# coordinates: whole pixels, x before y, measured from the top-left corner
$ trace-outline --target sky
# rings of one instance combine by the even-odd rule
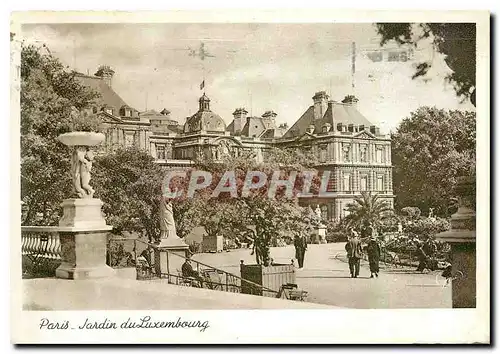
[[[415,50],[411,60],[404,62],[374,62],[367,56],[380,48],[375,26],[368,23],[344,24],[261,24],[257,23],[223,24],[38,24],[22,25],[23,36],[26,42],[38,45],[46,44],[50,51],[66,65],[80,72],[94,74],[100,65],[110,65],[115,72],[112,84],[115,91],[131,106],[140,111],[151,109],[161,111],[164,107],[171,111],[171,117],[182,123],[198,110],[198,98],[204,93],[200,89],[201,82],[205,79],[205,91],[211,100],[211,110],[218,114],[229,124],[235,108],[244,107],[254,116],[259,116],[269,109],[277,113],[276,123],[287,123],[290,127],[312,103],[312,97],[316,91],[326,91],[333,100],[340,101],[348,94],[353,94],[359,99],[358,108],[372,123],[379,126],[384,133],[394,130],[401,121],[419,107],[425,105],[448,109],[475,110],[469,101],[460,103],[451,85],[443,80],[449,72],[442,55],[435,53],[429,43],[423,43]],[[432,61],[432,69],[424,79],[411,80],[416,64],[424,60]],[[201,43],[211,56],[204,59],[191,55],[190,48],[198,54]],[[356,42],[355,73],[352,76],[352,42]],[[393,44],[389,44],[384,50],[398,48]]]

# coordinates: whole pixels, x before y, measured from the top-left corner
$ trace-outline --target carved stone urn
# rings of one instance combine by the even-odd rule
[[[114,270],[106,265],[106,252],[107,232],[113,228],[107,225],[101,211],[102,203],[101,199],[93,198],[94,190],[89,184],[94,156],[91,147],[100,144],[105,138],[105,134],[90,132],[76,132],[64,133],[58,137],[58,141],[71,148],[72,157],[71,170],[74,197],[62,201],[63,215],[59,222],[59,233],[63,262],[56,271],[56,277],[71,279],[85,279],[109,276],[113,274]]]

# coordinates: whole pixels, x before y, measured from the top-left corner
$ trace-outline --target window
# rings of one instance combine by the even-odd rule
[[[350,145],[348,144],[343,144],[343,161],[346,162],[350,162],[350,151],[351,153]]]
[[[134,133],[125,133],[125,146],[128,147],[134,146]]]
[[[377,148],[376,151],[376,162],[378,163],[382,163],[383,161],[383,152],[382,148]]]
[[[365,145],[361,145],[360,148],[360,162],[367,162],[367,146]]]
[[[344,174],[343,179],[343,191],[350,191],[350,176],[351,178],[350,174]]]
[[[165,160],[166,159],[165,152],[165,146],[161,145],[157,145],[157,158],[161,160]]]
[[[360,181],[360,190],[363,191],[367,191],[367,176],[365,175],[363,176],[361,176]]]
[[[322,163],[326,162],[327,158],[327,151],[326,146],[320,146],[319,152],[320,154],[319,158],[321,163]]]
[[[382,191],[384,190],[383,181],[383,176],[378,176],[377,179],[377,189],[378,191]]]
[[[389,62],[400,61],[400,53],[399,51],[395,51],[393,52],[389,52],[388,56],[388,60]]]
[[[105,112],[111,115],[113,115],[113,109],[111,108],[107,108],[106,107]]]
[[[127,109],[125,111],[125,116],[127,117],[131,117],[131,110]]]

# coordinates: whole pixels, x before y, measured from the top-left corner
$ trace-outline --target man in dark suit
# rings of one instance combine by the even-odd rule
[[[356,232],[357,231],[352,231],[352,235],[349,239],[345,246],[346,251],[349,265],[350,273],[352,278],[357,278],[359,274],[360,264],[360,260],[362,257],[362,250],[361,243]]]
[[[296,235],[294,240],[294,244],[296,252],[295,257],[296,255],[297,262],[298,260],[299,269],[303,268],[303,266],[305,254],[307,247],[307,242],[306,238],[302,235]]]

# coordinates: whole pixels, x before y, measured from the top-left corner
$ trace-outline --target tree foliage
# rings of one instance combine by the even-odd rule
[[[24,224],[54,225],[59,220],[60,204],[64,198],[70,197],[72,189],[70,175],[70,150],[56,139],[59,134],[72,130],[73,122],[72,107],[80,110],[92,104],[98,97],[98,93],[80,84],[75,78],[75,73],[67,70],[58,59],[36,47],[23,45],[21,53],[21,81],[20,104],[21,142],[21,198],[27,208]]]
[[[188,171],[186,178],[173,178],[170,185],[170,190],[180,190],[184,193],[173,201],[180,209],[185,202],[198,205],[199,222],[209,235],[232,235],[245,243],[249,238],[253,244],[257,263],[267,265],[271,263],[270,249],[284,233],[306,232],[308,228],[308,219],[304,217],[304,209],[298,205],[298,193],[302,192],[305,182],[301,172],[308,170],[301,165],[300,161],[292,151],[287,153],[270,151],[266,163],[258,163],[250,154],[237,157],[227,156],[218,161],[210,160],[197,161],[195,169]],[[211,173],[212,180],[209,186],[195,193],[193,198],[189,198],[186,194],[191,174],[199,170]],[[286,179],[293,174],[298,173],[291,195],[287,195],[284,188],[278,188],[272,198],[268,194],[270,188],[271,177],[275,171],[280,171],[280,179]],[[267,177],[263,186],[258,189],[252,189],[248,195],[242,195],[248,171],[260,171]],[[236,191],[236,196],[226,191],[214,197],[213,193],[227,171],[234,172]],[[319,185],[319,178],[313,178],[311,192],[317,192]]]
[[[436,215],[447,217],[454,210],[449,207],[454,203],[456,195],[454,190],[459,176],[475,176],[475,127],[476,121],[474,112],[448,111],[427,107],[421,107],[402,121],[397,130],[392,136],[393,186],[396,197],[396,205],[398,209],[409,205],[417,207],[426,214],[431,207],[435,208]]]
[[[344,224],[349,228],[360,230],[365,238],[370,235],[365,235],[365,231],[369,226],[375,229],[380,226],[382,219],[390,214],[392,208],[388,201],[380,199],[380,195],[369,192],[362,192],[360,196],[355,198],[353,203],[348,204],[346,209],[349,214],[343,219]]]
[[[471,101],[475,106],[476,68],[476,27],[475,23],[422,23],[418,24],[408,23],[376,23],[378,33],[381,37],[381,45],[393,40],[400,44],[409,44],[417,47],[419,42],[430,37],[435,50],[445,55],[445,61],[448,66],[453,72],[445,78],[452,83],[458,96],[471,99]],[[413,78],[425,76],[433,63],[428,62],[424,62],[419,64]]]
[[[154,161],[153,157],[145,151],[134,148],[121,148],[112,153],[98,156],[95,161],[93,171],[93,185],[96,191],[96,196],[104,202],[103,211],[106,216],[107,223],[113,226],[115,233],[119,234],[125,231],[138,233],[147,237],[151,240],[159,237],[159,209],[161,194],[161,188],[164,172]]]

